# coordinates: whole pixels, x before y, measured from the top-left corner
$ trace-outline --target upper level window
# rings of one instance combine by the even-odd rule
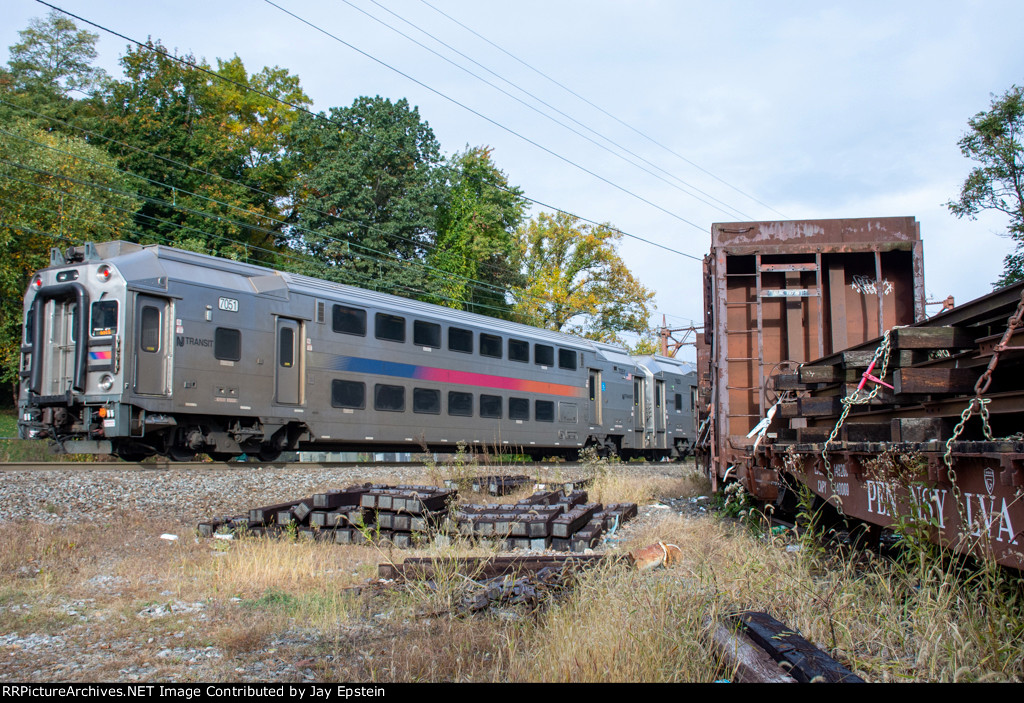
[[[483,333],[480,334],[480,355],[496,358],[502,358],[502,340],[500,336]]]
[[[450,327],[448,330],[448,346],[449,350],[467,353],[473,353],[473,335],[471,331],[465,329]]]
[[[529,343],[522,340],[508,339],[508,356],[509,360],[521,362],[529,362]]]
[[[365,336],[366,332],[366,311],[361,309],[340,305],[334,305],[332,309],[332,328],[334,332],[360,336]]]
[[[577,355],[575,351],[570,349],[559,349],[559,367],[563,369],[574,370],[577,368]]]
[[[404,317],[383,313],[377,313],[375,316],[375,338],[389,341],[404,342],[406,337],[405,322]]]
[[[535,364],[550,367],[554,365],[554,349],[552,346],[536,344],[534,348],[534,356]]]
[[[416,320],[413,322],[414,340],[414,344],[423,347],[441,348],[441,327],[439,324]]]

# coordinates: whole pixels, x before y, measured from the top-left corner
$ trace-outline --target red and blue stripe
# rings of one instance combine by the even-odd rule
[[[340,356],[335,358],[331,368],[335,371],[393,377],[457,385],[568,397],[583,397],[586,391],[584,387],[487,374],[477,373],[356,357]]]

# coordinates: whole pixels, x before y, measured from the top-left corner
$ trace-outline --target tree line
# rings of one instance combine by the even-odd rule
[[[590,225],[562,212],[530,214],[530,202],[495,164],[492,150],[482,145],[445,155],[427,121],[404,99],[361,96],[347,106],[314,112],[298,76],[276,65],[251,73],[238,56],[213,62],[169,51],[157,40],[129,47],[119,59],[124,78],[115,80],[94,65],[98,37],[53,11],[49,16],[32,20],[9,51],[7,67],[0,66],[0,258],[0,381],[17,384],[24,291],[33,272],[48,265],[50,248],[113,239],[162,244],[260,264],[605,341],[621,341],[622,333],[646,334],[653,292],[643,286],[616,254],[622,235],[612,224]]]

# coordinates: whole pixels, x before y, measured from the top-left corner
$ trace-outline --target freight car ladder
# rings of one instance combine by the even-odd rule
[[[749,394],[750,402],[738,407],[728,402],[728,433],[730,437],[745,436],[766,414],[769,408],[765,396],[766,377],[771,368],[783,361],[805,362],[804,341],[809,338],[804,322],[803,298],[818,298],[816,328],[822,330],[822,262],[820,253],[815,254],[815,262],[778,262],[779,256],[773,256],[773,263],[762,263],[762,254],[754,254],[754,271],[750,273],[726,273],[726,279],[748,279],[747,286],[737,286],[743,293],[743,301],[729,301],[727,294],[726,308],[742,307],[745,312],[739,317],[755,324],[753,328],[731,329],[726,325],[725,363],[747,365],[749,372],[746,377],[757,384],[750,386],[728,385],[725,392],[737,391]],[[764,328],[763,300],[785,300],[786,339],[784,347],[782,337],[766,351]],[[765,288],[763,280],[764,273],[785,275],[785,288]],[[814,272],[814,288],[802,287],[802,274]],[[818,348],[815,359],[824,355],[822,334],[816,334]],[[734,379],[741,375],[732,372],[737,366],[730,366],[729,378]],[[735,412],[733,408],[745,410],[756,410],[756,412]],[[752,306],[756,314],[749,314]],[[742,356],[744,351],[751,356]]]

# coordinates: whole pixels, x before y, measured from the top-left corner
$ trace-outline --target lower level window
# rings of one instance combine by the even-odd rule
[[[365,384],[360,382],[341,380],[332,380],[331,401],[333,407],[343,408],[362,409],[365,407]]]
[[[413,412],[424,414],[439,414],[441,410],[441,394],[440,390],[430,389],[415,388],[413,394]]]
[[[535,403],[535,420],[539,422],[554,422],[554,402],[538,400]]]
[[[487,395],[481,394],[480,399],[480,417],[487,418],[495,418],[500,419],[502,416],[502,398],[498,396]]]
[[[471,393],[453,391],[448,392],[448,415],[453,416],[462,416],[471,417],[473,414],[473,397]]]
[[[381,384],[377,384],[375,388],[374,409],[381,411],[401,412],[405,410],[405,388],[401,386]]]

